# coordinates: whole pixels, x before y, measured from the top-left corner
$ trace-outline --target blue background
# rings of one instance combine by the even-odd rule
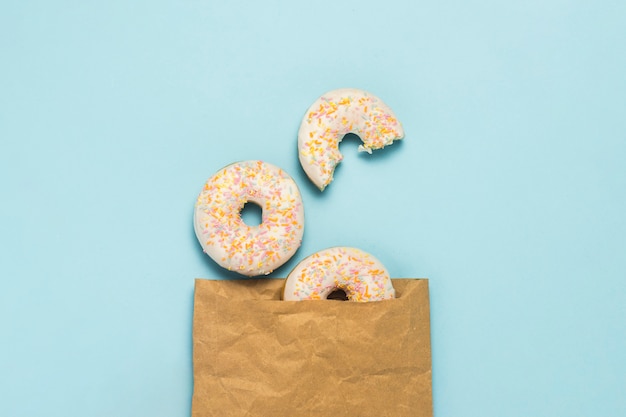
[[[396,277],[430,277],[434,404],[436,416],[626,416],[626,2],[616,1],[341,1],[294,2],[140,1],[5,1],[0,7],[0,164],[2,200],[0,207],[0,416],[188,416],[192,391],[191,326],[194,277],[227,277],[201,250],[192,230],[193,203],[205,180],[220,168],[236,160],[261,159],[283,167],[300,185],[306,209],[305,241],[295,256],[272,276],[284,277],[302,257],[329,246],[354,245],[375,254]],[[406,129],[406,140],[371,155],[357,153],[358,140],[348,137],[340,147],[345,157],[328,189],[321,194],[308,182],[297,161],[296,133],[305,110],[322,93],[342,86],[370,90],[392,107]]]

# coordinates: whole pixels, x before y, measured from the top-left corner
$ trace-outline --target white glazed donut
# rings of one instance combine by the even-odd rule
[[[194,216],[194,227],[196,235],[204,251],[216,262],[223,267],[247,276],[267,275],[290,259],[301,245],[304,228],[304,211],[300,192],[294,180],[283,170],[271,164],[260,161],[245,161],[226,166],[209,179],[205,184],[196,202]],[[247,202],[256,203],[262,210],[262,222],[257,226],[249,226],[241,218],[241,211]]]
[[[283,293],[283,300],[290,301],[326,299],[334,291],[338,289],[345,291],[348,300],[360,302],[377,301],[395,297],[395,292],[388,272],[381,262],[371,255],[357,248],[345,247],[333,247],[321,251],[309,256],[299,263],[287,277]]]
[[[298,144],[299,158],[304,171],[313,183],[322,191],[332,180],[335,167],[343,158],[339,150],[339,144],[346,134],[351,133],[357,134],[364,143],[358,149],[370,153],[375,149],[380,149],[396,140],[404,138],[404,132],[402,126],[390,108],[377,97],[367,92],[357,89],[338,89],[325,94],[315,101],[307,111],[301,123],[298,135]]]

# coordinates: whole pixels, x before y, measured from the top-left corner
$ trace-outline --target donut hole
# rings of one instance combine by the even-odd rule
[[[347,301],[348,299],[347,295],[345,291],[339,288],[335,288],[327,297],[327,299],[330,300]]]
[[[252,227],[259,226],[262,222],[262,208],[257,204],[253,202],[246,202],[240,212],[241,220],[247,225]]]

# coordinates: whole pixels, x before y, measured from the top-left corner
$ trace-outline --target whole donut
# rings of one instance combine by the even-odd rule
[[[384,300],[395,297],[395,292],[388,271],[380,261],[373,256],[359,249],[350,247],[332,247],[313,254],[301,261],[287,277],[283,293],[283,300],[290,301],[327,299],[330,294],[336,290],[343,290],[350,301],[364,302]]]
[[[267,275],[290,259],[301,245],[304,228],[304,211],[300,192],[294,180],[282,169],[266,162],[253,160],[240,162],[226,166],[208,179],[197,199],[194,215],[194,227],[196,235],[204,251],[220,266],[247,276]],[[249,226],[241,219],[241,211],[247,202],[258,204],[262,210],[262,222],[257,226]]]

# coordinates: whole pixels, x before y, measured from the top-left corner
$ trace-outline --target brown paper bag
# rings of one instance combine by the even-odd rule
[[[222,417],[325,416],[375,417],[432,416],[431,375],[428,281],[424,279],[394,279],[397,299],[378,302],[362,303],[323,300],[290,302],[280,300],[284,279],[264,279],[243,280],[196,280],[195,289],[193,329],[193,353],[194,383],[192,417],[218,416]]]

